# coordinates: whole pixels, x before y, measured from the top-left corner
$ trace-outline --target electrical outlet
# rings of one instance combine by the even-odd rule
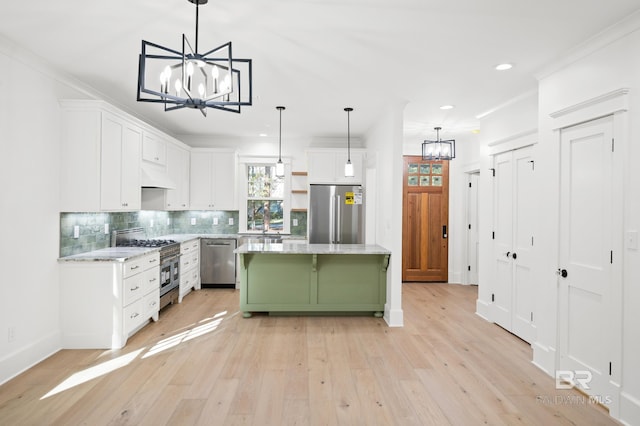
[[[234,220],[231,216],[228,220],[228,224],[231,225],[235,224],[234,223]]]
[[[73,238],[77,239],[78,237],[79,239],[79,226],[77,225],[75,225],[73,229]]]
[[[196,225],[196,218],[194,217],[192,218],[191,219],[191,225]]]
[[[104,234],[109,234],[109,225],[110,224],[106,223],[104,225]]]
[[[171,218],[167,218],[167,226],[170,226],[171,224]]]
[[[218,225],[218,219],[219,218],[215,217],[213,219],[213,225]]]
[[[8,342],[13,342],[15,339],[15,327],[9,327],[8,330]]]
[[[291,221],[293,222],[293,226],[298,226],[298,220],[299,219],[295,218]]]
[[[154,226],[154,220],[152,219],[150,219],[150,228],[153,228]]]

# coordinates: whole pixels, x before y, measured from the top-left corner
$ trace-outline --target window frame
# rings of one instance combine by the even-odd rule
[[[271,197],[265,197],[259,199],[274,200],[282,200],[283,218],[283,229],[278,231],[270,230],[266,232],[258,230],[249,230],[247,219],[247,203],[252,199],[248,195],[248,166],[275,166],[278,159],[274,157],[242,157],[239,162],[239,168],[242,174],[240,181],[241,190],[240,195],[239,218],[239,228],[240,232],[248,234],[265,234],[269,235],[276,234],[290,234],[291,200],[291,170],[290,161],[282,159],[285,166],[285,171],[283,191],[283,198]]]

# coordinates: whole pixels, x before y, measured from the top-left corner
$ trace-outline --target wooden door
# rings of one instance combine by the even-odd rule
[[[403,281],[426,282],[448,282],[448,212],[449,176],[448,161],[423,161],[421,156],[404,156],[403,212]]]
[[[617,185],[613,181],[613,117],[606,117],[561,131],[561,170],[559,284],[559,369],[572,377],[559,377],[579,386],[589,395],[613,395],[614,389],[609,380],[612,370],[612,349],[618,345],[611,336],[615,335],[614,313],[621,309],[621,301],[613,301],[614,286],[620,286],[613,278],[614,255],[613,250],[613,236],[616,230],[613,225],[614,192]]]

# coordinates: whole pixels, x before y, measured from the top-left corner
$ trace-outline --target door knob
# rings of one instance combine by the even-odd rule
[[[515,252],[512,254],[512,257],[515,261],[517,258],[517,254]]]
[[[568,273],[566,269],[558,269],[557,271],[557,275],[559,275],[563,278],[566,278],[568,275]]]
[[[507,254],[505,254],[507,258],[509,258],[511,254],[511,252],[509,251],[507,252],[505,253]]]

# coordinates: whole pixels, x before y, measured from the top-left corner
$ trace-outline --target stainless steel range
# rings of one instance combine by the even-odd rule
[[[177,302],[179,294],[180,264],[180,243],[173,240],[161,239],[146,239],[144,229],[142,228],[133,228],[129,229],[112,231],[112,246],[151,248],[159,247],[160,265],[160,310],[168,305]]]

